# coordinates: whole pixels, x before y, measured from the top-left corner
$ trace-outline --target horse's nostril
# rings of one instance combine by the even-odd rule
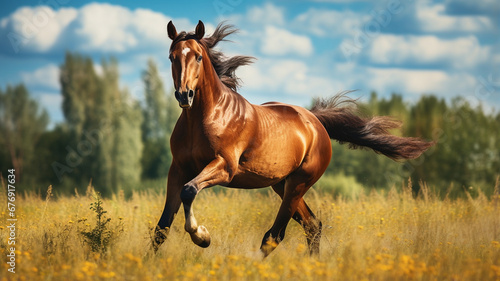
[[[194,94],[194,91],[193,90],[189,90],[188,94],[189,98],[193,98]]]

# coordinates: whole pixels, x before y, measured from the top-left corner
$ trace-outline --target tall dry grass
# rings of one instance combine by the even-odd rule
[[[199,223],[207,227],[212,237],[212,245],[205,250],[195,246],[183,229],[184,219],[182,215],[177,216],[167,241],[155,256],[149,253],[150,229],[154,226],[162,211],[165,195],[152,192],[134,193],[129,201],[119,194],[105,201],[103,206],[111,220],[110,225],[123,223],[123,228],[105,254],[92,253],[79,232],[95,224],[95,216],[89,208],[94,199],[86,195],[58,198],[27,194],[16,199],[18,221],[16,255],[16,274],[9,273],[5,261],[0,266],[0,280],[500,280],[500,196],[498,192],[490,199],[480,194],[475,198],[451,200],[439,200],[424,187],[422,194],[415,200],[407,187],[403,191],[375,192],[360,195],[354,199],[335,198],[328,194],[311,191],[306,195],[306,200],[322,221],[324,228],[319,257],[309,257],[304,233],[298,223],[290,222],[285,239],[269,257],[262,261],[259,248],[262,237],[272,224],[280,203],[279,197],[275,194],[241,190],[227,190],[221,193],[204,190],[196,199],[194,207]],[[0,230],[2,256],[6,257],[7,229],[2,226]],[[0,220],[6,222],[6,210],[2,210]]]

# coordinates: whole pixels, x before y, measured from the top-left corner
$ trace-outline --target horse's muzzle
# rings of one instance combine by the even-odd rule
[[[179,103],[179,106],[182,108],[191,108],[194,100],[195,92],[195,91],[190,89],[187,91],[183,92],[175,91],[175,96]]]

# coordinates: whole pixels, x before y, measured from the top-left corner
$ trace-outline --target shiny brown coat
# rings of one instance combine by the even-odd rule
[[[193,213],[192,204],[196,196],[202,189],[216,185],[238,188],[261,188],[271,186],[283,200],[273,226],[264,236],[261,247],[264,256],[269,255],[284,237],[287,224],[292,217],[304,227],[311,253],[318,253],[321,233],[321,222],[317,219],[303,200],[303,196],[325,171],[331,159],[331,138],[357,146],[369,147],[394,159],[416,158],[432,144],[415,138],[404,138],[391,135],[386,130],[399,126],[397,122],[385,117],[365,119],[358,117],[352,109],[338,106],[340,97],[328,101],[318,102],[311,111],[301,107],[274,102],[254,106],[236,92],[237,82],[234,71],[237,67],[250,62],[249,57],[236,57],[225,60],[221,53],[211,50],[219,41],[234,31],[223,25],[219,25],[211,37],[204,38],[204,24],[200,21],[194,33],[177,32],[171,21],[168,26],[168,33],[173,42],[169,52],[176,97],[183,110],[171,137],[171,146],[173,161],[169,172],[165,207],[156,229],[153,244],[155,251],[162,243],[182,202],[186,219],[185,229],[190,235],[194,243],[202,247],[210,246],[210,236],[204,226],[198,225]]]

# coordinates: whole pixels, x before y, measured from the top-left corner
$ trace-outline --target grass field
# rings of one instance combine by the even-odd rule
[[[319,257],[309,257],[304,233],[298,223],[290,222],[285,239],[269,257],[262,260],[259,248],[262,237],[272,224],[280,202],[279,197],[271,192],[236,190],[215,193],[209,190],[202,191],[193,205],[199,223],[207,227],[212,237],[212,245],[205,250],[195,246],[183,229],[184,219],[182,215],[177,216],[167,241],[156,255],[149,254],[150,229],[155,225],[162,211],[164,195],[153,192],[135,193],[128,201],[119,195],[102,201],[106,216],[112,220],[105,227],[115,233],[106,253],[93,253],[80,232],[94,228],[96,223],[95,212],[89,208],[94,199],[88,195],[48,199],[34,194],[18,195],[16,202],[17,227],[16,232],[16,273],[8,273],[9,264],[1,262],[0,280],[500,280],[500,198],[497,187],[496,195],[488,198],[481,194],[474,198],[441,200],[425,191],[415,200],[408,191],[371,192],[352,199],[335,198],[331,195],[310,190],[305,199],[323,223],[324,228]],[[6,261],[9,231],[6,227],[8,211],[5,207],[1,213],[2,225],[0,229],[2,260]],[[6,202],[5,193],[3,189],[1,201]]]

